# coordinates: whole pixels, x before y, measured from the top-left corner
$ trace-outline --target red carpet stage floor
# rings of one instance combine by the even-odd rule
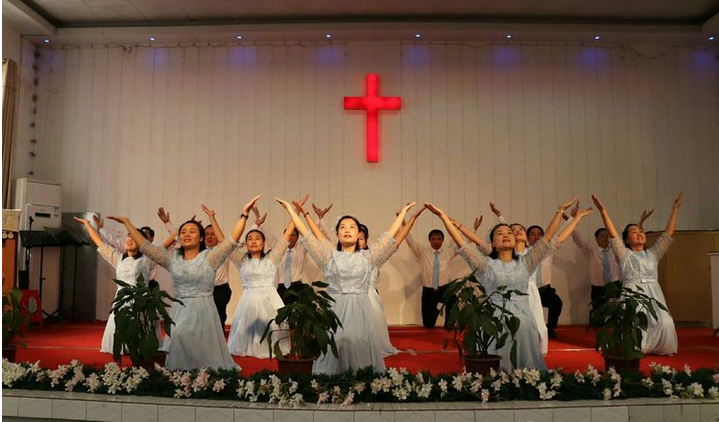
[[[99,353],[100,344],[105,322],[77,323],[53,324],[43,330],[35,326],[23,339],[28,349],[19,348],[17,361],[41,361],[42,365],[53,367],[77,359],[86,365],[103,365],[112,360],[111,355]],[[444,347],[446,332],[440,328],[406,327],[390,327],[390,334],[393,344],[401,350],[400,354],[386,358],[385,362],[388,367],[406,367],[409,371],[429,370],[434,374],[442,372],[457,372],[462,370],[463,364],[459,361],[456,347]],[[550,341],[547,362],[549,368],[562,368],[566,371],[585,369],[589,363],[599,369],[603,369],[603,360],[600,354],[594,351],[593,332],[586,332],[585,326],[566,326],[556,329],[560,338]],[[684,328],[678,330],[679,342],[679,353],[674,356],[648,356],[642,362],[642,370],[646,371],[649,363],[654,362],[682,369],[685,363],[693,368],[704,367],[713,367],[719,364],[719,338],[714,337],[712,328]],[[246,375],[265,369],[276,370],[276,362],[266,359],[234,357]]]

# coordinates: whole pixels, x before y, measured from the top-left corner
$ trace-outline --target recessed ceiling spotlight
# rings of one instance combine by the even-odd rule
[[[509,34],[505,35],[505,37],[508,41],[509,40],[513,38],[513,35],[512,34]]]

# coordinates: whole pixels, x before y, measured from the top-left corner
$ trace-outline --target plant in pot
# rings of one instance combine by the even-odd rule
[[[17,344],[26,347],[24,342],[14,339],[18,336],[21,336],[23,331],[28,329],[29,325],[29,315],[21,311],[22,292],[20,289],[13,287],[2,296],[2,342],[3,350],[2,357],[14,363],[17,350]]]
[[[485,374],[489,373],[491,368],[498,369],[501,356],[489,354],[489,349],[492,344],[496,350],[505,346],[508,340],[512,343],[510,357],[512,364],[516,367],[516,345],[513,340],[521,321],[506,306],[512,295],[525,295],[517,290],[509,290],[505,287],[500,287],[495,291],[488,295],[485,289],[473,273],[468,276],[451,282],[444,295],[444,307],[448,306],[451,302],[455,301],[449,312],[448,323],[453,331],[453,339],[458,349],[460,356],[460,360],[464,359],[467,371]]]
[[[112,307],[116,326],[114,335],[113,352],[114,357],[119,363],[123,350],[129,355],[134,366],[141,366],[151,370],[156,362],[164,366],[165,352],[157,351],[160,345],[159,328],[161,321],[166,335],[171,336],[171,328],[174,323],[170,317],[167,308],[171,307],[171,302],[183,303],[172,297],[165,291],[160,289],[156,280],[150,280],[147,284],[141,274],[134,285],[116,279],[114,280],[121,288],[114,299]]]
[[[334,336],[338,328],[342,327],[340,320],[331,308],[334,301],[324,290],[329,284],[316,280],[312,285],[303,284],[300,289],[286,291],[284,295],[296,299],[277,310],[277,316],[269,321],[261,339],[262,343],[267,341],[271,359],[273,354],[277,357],[278,365],[278,373],[283,374],[291,374],[296,373],[311,374],[313,361],[329,351],[337,358],[338,354]],[[289,339],[289,352],[285,355],[279,346],[285,339]],[[316,287],[320,290],[315,291],[312,286]]]
[[[593,310],[590,317],[590,327],[596,328],[596,350],[601,350],[605,360],[605,370],[612,366],[618,371],[624,371],[639,372],[640,361],[644,356],[641,350],[642,338],[648,327],[648,312],[653,318],[657,319],[657,308],[667,311],[666,307],[660,302],[646,295],[639,286],[636,290],[611,283],[606,285],[604,297],[593,301]]]

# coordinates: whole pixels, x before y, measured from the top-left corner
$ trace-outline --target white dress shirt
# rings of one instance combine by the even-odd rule
[[[433,288],[433,279],[435,250],[428,246],[423,246],[416,243],[411,234],[408,234],[406,238],[407,243],[412,251],[414,257],[420,264],[422,281],[424,287]],[[445,285],[450,281],[448,275],[451,260],[457,256],[459,251],[457,247],[453,244],[447,245],[446,243],[438,250],[439,260],[439,286]]]
[[[605,286],[604,267],[604,254],[608,253],[609,264],[610,268],[609,281],[614,281],[621,280],[621,270],[619,266],[617,258],[613,249],[609,245],[605,248],[599,247],[596,243],[590,244],[575,230],[571,235],[573,240],[577,246],[584,254],[588,261],[588,266],[591,284],[594,286]]]

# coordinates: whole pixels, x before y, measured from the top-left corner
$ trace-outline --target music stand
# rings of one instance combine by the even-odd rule
[[[73,280],[72,287],[72,307],[68,310],[64,309],[64,301],[65,283],[64,270],[61,271],[60,286],[60,299],[58,312],[59,322],[62,323],[62,318],[63,314],[68,315],[71,320],[76,320],[76,313],[92,323],[94,321],[84,314],[77,306],[77,270],[78,248],[88,244],[82,236],[70,229],[60,228],[45,227],[45,229],[62,248],[62,262],[65,263],[65,246],[74,246]]]
[[[48,232],[44,231],[35,231],[29,230],[27,231],[20,231],[20,236],[23,247],[29,250],[35,247],[39,247],[40,249],[39,287],[39,293],[41,299],[42,297],[44,279],[43,275],[44,253],[44,247],[56,247],[60,246]],[[58,311],[48,314],[44,309],[42,311],[48,318],[59,312]],[[29,266],[27,269],[29,275]],[[29,259],[27,261],[29,264]]]

